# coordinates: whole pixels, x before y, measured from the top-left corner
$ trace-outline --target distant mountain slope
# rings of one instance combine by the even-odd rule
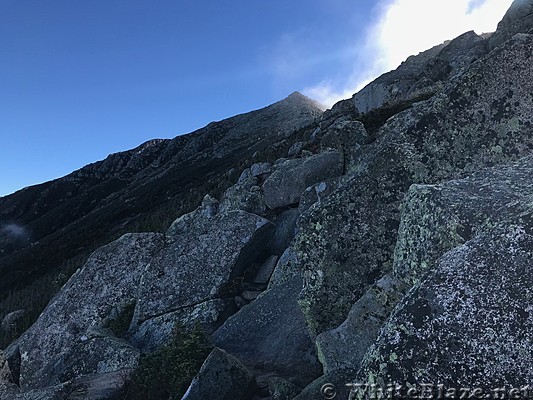
[[[28,284],[77,255],[86,254],[126,231],[161,230],[178,216],[196,207],[206,192],[217,192],[229,185],[228,178],[235,179],[231,174],[237,174],[258,151],[265,155],[272,144],[282,142],[295,131],[314,122],[322,113],[320,105],[296,92],[285,99],[265,108],[213,123],[192,133],[169,140],[151,140],[134,149],[110,155],[106,159],[86,166],[60,179],[27,188],[0,199],[0,273],[3,277],[0,283],[0,292],[4,297],[8,290]]]

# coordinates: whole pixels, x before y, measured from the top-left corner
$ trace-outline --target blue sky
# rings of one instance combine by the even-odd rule
[[[395,66],[407,56],[468,30],[485,24],[493,28],[511,2],[507,0],[349,0],[265,1],[251,0],[216,1],[162,0],[0,0],[0,197],[23,187],[62,176],[88,163],[104,158],[107,154],[132,148],[151,138],[169,138],[195,130],[210,122],[268,105],[298,90],[330,105],[339,98],[347,97],[368,80]],[[412,29],[413,12],[432,13],[442,5],[454,22],[445,24],[442,32],[430,25],[436,35],[425,35],[421,42],[418,29]]]

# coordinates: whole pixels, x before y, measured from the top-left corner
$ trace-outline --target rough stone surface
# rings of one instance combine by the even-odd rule
[[[366,292],[352,307],[346,321],[336,328],[318,335],[316,342],[318,355],[324,369],[324,374],[341,369],[358,369],[367,351],[376,340],[380,329],[404,293],[403,285],[390,274],[381,279]]]
[[[252,176],[255,177],[259,177],[264,176],[271,173],[272,171],[272,167],[270,163],[256,163],[251,166],[250,171]]]
[[[318,203],[319,205],[321,201],[336,189],[340,181],[340,178],[336,178],[328,181],[318,183],[311,186],[306,189],[302,194],[300,200],[299,206],[299,210],[302,214],[308,210],[312,205]]]
[[[341,175],[343,172],[343,155],[338,151],[331,150],[302,159],[288,160],[277,166],[274,173],[264,182],[263,189],[265,196],[265,202],[268,208],[272,209],[286,206],[298,203],[302,192],[309,186],[324,180]]]
[[[361,382],[398,382],[415,384],[422,382],[438,382],[448,387],[470,387],[474,385],[484,390],[490,390],[496,387],[520,387],[533,380],[533,370],[529,364],[518,361],[532,359],[533,355],[533,306],[533,264],[532,213],[525,224],[511,226],[478,236],[459,247],[450,251],[438,260],[436,267],[425,279],[404,298],[384,328],[376,345],[367,356],[364,367],[359,377]]]
[[[199,372],[192,382],[182,400],[203,400],[207,399],[226,400],[245,400],[249,394],[250,386],[252,382],[252,376],[243,364],[235,357],[216,347],[210,354],[202,366]]]
[[[339,117],[334,122],[325,132],[320,139],[320,145],[324,148],[335,148],[342,151],[345,159],[346,169],[350,169],[358,162],[361,150],[361,146],[368,144],[373,140],[366,130],[362,122],[350,119],[347,117]]]
[[[268,380],[268,387],[270,396],[272,400],[291,400],[300,393],[302,389],[290,382],[282,378],[278,377],[273,377]]]
[[[367,113],[383,106],[389,106],[404,102],[411,102],[430,97],[435,93],[441,90],[445,81],[451,77],[459,75],[474,61],[481,57],[488,51],[486,41],[483,37],[477,35],[473,32],[468,32],[455,39],[436,46],[415,56],[411,56],[396,69],[379,77],[353,96],[353,101],[357,110],[362,113]]]
[[[286,378],[299,378],[305,385],[320,374],[320,365],[316,356],[314,346],[310,338],[300,309],[296,301],[297,296],[301,288],[301,279],[294,278],[288,283],[276,286],[266,291],[256,300],[243,308],[224,323],[212,336],[215,345],[234,355],[252,370],[257,370],[265,372],[277,372],[279,376]]]
[[[531,33],[531,29],[533,28],[533,1],[529,0],[515,0],[498,25],[497,30],[490,38],[489,42],[492,49],[500,45],[517,33]]]
[[[25,389],[37,387],[39,381],[53,381],[61,371],[47,371],[46,367],[52,358],[66,356],[72,351],[90,327],[103,324],[116,307],[124,307],[134,301],[142,272],[150,262],[155,253],[161,249],[164,238],[159,234],[128,234],[93,253],[83,268],[70,279],[48,306],[36,322],[17,342],[21,354],[20,381],[21,387]],[[104,363],[105,354],[93,354]]]
[[[281,256],[272,274],[269,284],[269,288],[273,286],[285,283],[292,279],[293,277],[298,276],[303,277],[302,272],[299,268],[301,267],[297,261],[297,255],[292,247],[288,247]]]
[[[146,320],[134,331],[131,340],[133,344],[144,352],[151,352],[167,342],[171,338],[175,325],[179,323],[184,326],[193,326],[198,323],[207,334],[214,332],[221,324],[225,319],[236,311],[234,301],[230,299],[213,299],[200,304],[185,308]]]
[[[275,225],[261,217],[241,211],[230,211],[230,212],[214,214],[211,218],[192,218],[187,231],[180,231],[179,235],[168,237],[166,246],[153,260],[143,276],[134,317],[134,323],[141,323],[145,320],[225,296],[225,291],[230,281],[242,275],[248,266],[268,250],[269,239]]]
[[[313,207],[301,216],[299,223],[300,230],[294,241],[294,247],[305,275],[304,289],[300,301],[309,326],[316,333],[335,328],[346,318],[351,307],[371,284],[392,269],[394,251],[400,217],[399,204],[412,183],[432,183],[467,175],[481,168],[514,160],[529,153],[533,147],[533,117],[531,113],[532,73],[532,35],[517,35],[504,46],[496,48],[480,62],[473,64],[441,93],[430,100],[420,103],[388,120],[375,143],[368,146],[365,158],[351,175],[340,187],[324,199],[320,207]]]
[[[335,396],[332,398],[339,399],[349,399],[350,389],[346,387],[346,384],[352,382],[357,371],[353,370],[336,370],[336,371],[326,374],[309,384],[299,395],[294,398],[294,400],[319,400],[325,398],[322,388],[326,385],[333,385]],[[326,394],[333,393],[327,390]]]
[[[260,187],[258,186],[259,180],[249,172],[248,173],[244,173],[236,184],[227,189],[221,200],[220,207],[220,211],[225,212],[235,210],[241,210],[259,215],[263,215],[266,210],[266,206],[263,193]]]
[[[39,387],[50,387],[60,383],[65,383],[83,375],[102,374],[134,369],[137,365],[139,360],[140,354],[139,350],[135,349],[124,340],[108,337],[103,338],[95,338],[87,340],[77,344],[67,353],[62,354],[56,357],[52,356],[49,362],[45,367],[46,372],[37,383]]]

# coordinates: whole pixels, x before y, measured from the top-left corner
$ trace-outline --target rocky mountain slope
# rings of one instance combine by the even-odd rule
[[[167,398],[184,393],[183,399],[273,399],[372,398],[372,393],[345,385],[351,383],[395,385],[420,391],[426,383],[448,388],[477,388],[484,394],[522,390],[533,381],[532,201],[533,142],[533,0],[516,0],[492,35],[477,36],[473,31],[418,55],[319,116],[317,108],[298,93],[266,109],[218,123],[173,141],[156,141],[84,168],[61,180],[26,190],[0,200],[0,213],[11,216],[4,223],[36,227],[48,217],[66,213],[64,190],[74,180],[81,200],[90,193],[90,210],[67,215],[76,222],[57,219],[62,228],[47,234],[34,246],[4,241],[3,267],[19,257],[32,257],[31,247],[47,248],[50,238],[67,237],[97,215],[108,229],[101,237],[84,239],[94,245],[117,233],[115,213],[126,229],[145,203],[144,215],[203,189],[201,204],[190,213],[176,205],[177,218],[163,232],[127,234],[97,249],[59,291],[33,325],[0,354],[0,399],[42,399]],[[157,381],[150,394],[139,397],[127,387],[143,388],[138,370]],[[185,379],[166,387],[165,368]],[[218,182],[223,177],[229,182],[214,191],[206,190],[205,182]],[[173,185],[180,177],[194,170],[195,180]],[[197,331],[204,332],[210,345],[201,345]],[[2,325],[8,327],[18,316],[10,314]],[[96,197],[108,184],[115,192]],[[52,271],[57,264],[41,267],[40,273]],[[159,199],[152,207],[140,199]],[[190,334],[175,336],[178,328]]]

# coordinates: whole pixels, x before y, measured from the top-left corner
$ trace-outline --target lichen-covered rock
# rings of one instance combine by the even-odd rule
[[[523,214],[522,224],[512,225],[477,236],[463,245],[448,252],[438,260],[435,268],[401,302],[385,326],[375,347],[368,353],[358,380],[383,385],[390,382],[406,385],[437,382],[448,387],[478,387],[486,391],[499,387],[521,387],[533,380],[533,370],[530,364],[520,360],[530,360],[533,356],[533,258],[532,213]]]
[[[299,209],[300,213],[303,213],[309,209],[313,204],[318,203],[320,204],[321,200],[327,196],[334,191],[338,184],[341,178],[336,178],[324,182],[320,182],[309,187],[302,193],[298,209]]]
[[[235,210],[240,210],[263,216],[266,210],[266,206],[263,193],[260,187],[258,186],[259,182],[258,178],[251,173],[250,169],[245,170],[236,184],[227,189],[222,198],[220,204],[220,211],[225,212]]]
[[[191,383],[187,391],[182,400],[203,400],[207,399],[228,400],[245,400],[249,397],[252,381],[252,376],[243,364],[235,357],[218,348],[214,348],[211,352],[198,373]]]
[[[324,149],[329,148],[335,148],[343,152],[347,171],[359,160],[362,145],[363,146],[370,143],[372,139],[365,128],[362,122],[350,119],[346,116],[337,118],[331,126],[325,131],[320,139],[320,144]]]
[[[264,183],[262,187],[265,197],[265,202],[268,208],[273,209],[298,203],[302,192],[309,186],[321,181],[341,175],[343,173],[344,163],[343,156],[341,152],[334,150],[330,150],[302,159],[288,160],[276,166],[275,170]]]
[[[250,168],[250,172],[252,176],[257,178],[259,177],[263,177],[271,173],[272,172],[272,168],[271,164],[266,162],[261,162],[263,163],[259,163],[253,164]]]
[[[231,281],[243,275],[245,271],[254,261],[268,257],[270,239],[274,225],[264,218],[242,211],[231,211],[224,213],[217,213],[209,218],[193,217],[188,221],[188,229],[175,236],[167,236],[167,242],[164,249],[152,259],[149,267],[144,272],[138,294],[138,299],[132,324],[135,325],[149,319],[215,299],[233,294],[225,293]]]
[[[353,96],[353,101],[358,111],[362,113],[366,113],[384,106],[389,106],[404,102],[416,101],[430,97],[435,93],[441,90],[444,82],[452,77],[460,74],[474,61],[486,54],[488,50],[485,38],[470,31],[452,40],[436,46],[415,56],[411,56],[395,70],[382,75]]]
[[[3,353],[0,349],[0,400],[3,393],[16,393],[18,388],[15,384],[13,378],[12,373],[8,364],[8,362]]]
[[[302,284],[301,279],[295,278],[285,284],[275,286],[266,291],[253,302],[244,307],[226,321],[212,336],[215,345],[234,355],[252,370],[257,370],[265,372],[275,372],[280,376],[286,378],[296,378],[300,384],[306,384],[319,375],[321,369],[301,312],[296,300]]]
[[[358,369],[363,358],[367,351],[376,340],[380,329],[404,293],[404,285],[391,275],[387,275],[381,279],[366,292],[352,307],[346,321],[336,328],[318,335],[316,342],[318,355],[324,369],[324,373],[329,373],[335,370],[344,369]]]
[[[436,185],[413,185],[406,195],[402,209],[402,216],[395,253],[394,274],[411,286],[417,283],[426,272],[432,268],[434,262],[447,251],[468,241],[477,233],[502,221],[508,222],[514,219],[506,207],[512,203],[527,204],[533,193],[531,178],[533,171],[533,159],[529,155],[516,162],[480,171],[464,179],[450,181]]]
[[[500,45],[517,33],[530,33],[533,28],[533,1],[529,0],[515,0],[498,25],[496,32],[493,33],[489,40],[491,48],[494,48]]]
[[[273,377],[268,380],[268,387],[271,400],[291,400],[299,394],[303,390],[285,379],[278,377]]]
[[[59,356],[50,355],[50,360],[44,369],[37,384],[40,387],[50,387],[60,383],[68,382],[84,375],[99,374],[103,374],[125,370],[132,370],[137,366],[140,356],[139,350],[135,349],[124,340],[108,337],[102,338],[98,337],[83,341],[75,345],[69,352],[58,355]]]
[[[191,212],[181,216],[174,221],[165,234],[169,237],[174,237],[182,234],[186,234],[199,223],[207,224],[209,220],[215,216],[219,211],[220,205],[218,201],[207,194],[203,199],[202,203],[198,208]]]
[[[305,275],[305,284],[300,301],[309,326],[316,333],[335,328],[346,318],[351,307],[371,284],[391,270],[400,216],[398,206],[412,183],[433,183],[466,175],[484,167],[511,161],[529,153],[533,147],[533,116],[531,112],[533,35],[518,34],[505,45],[498,47],[451,82],[443,92],[396,115],[383,126],[375,143],[366,146],[365,157],[350,176],[318,206],[313,207],[300,217],[299,232],[294,241],[294,247]]]
[[[273,286],[282,284],[287,282],[296,276],[303,277],[302,272],[298,263],[297,259],[297,255],[292,247],[288,247],[284,252],[279,259],[275,268],[271,276],[269,284],[269,288],[273,287]]]
[[[74,275],[51,302],[36,322],[17,342],[21,356],[20,375],[20,383],[23,390],[41,386],[37,383],[44,380],[50,382],[57,378],[61,371],[57,370],[52,373],[46,369],[51,359],[69,355],[77,345],[90,327],[104,324],[114,308],[127,305],[135,301],[139,282],[143,271],[163,245],[163,234],[128,234],[115,241],[95,251],[81,270]],[[93,353],[96,358],[92,362],[104,361],[111,354]]]

